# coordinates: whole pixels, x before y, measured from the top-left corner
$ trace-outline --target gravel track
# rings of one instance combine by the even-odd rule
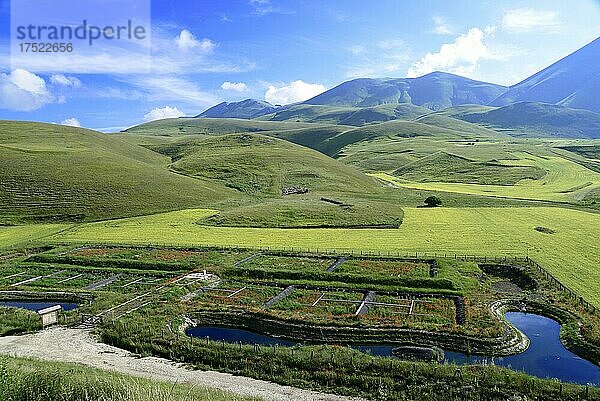
[[[0,337],[0,354],[18,357],[28,357],[51,361],[68,362],[139,377],[165,381],[183,383],[220,389],[244,396],[259,397],[269,401],[349,401],[358,399],[315,392],[254,379],[213,371],[200,371],[187,369],[184,365],[175,363],[162,358],[150,357],[139,358],[127,351],[98,342],[89,330],[58,328],[52,328],[34,334],[19,336]]]

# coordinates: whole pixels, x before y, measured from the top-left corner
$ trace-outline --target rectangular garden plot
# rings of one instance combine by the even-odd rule
[[[294,290],[294,292],[271,308],[270,312],[281,317],[288,317],[322,323],[341,317],[353,317],[361,304],[365,294],[358,292],[344,292],[308,290],[299,290]]]
[[[379,295],[368,306],[368,314],[364,315],[364,320],[371,321],[375,324],[381,324],[406,327],[429,325],[436,326],[454,326],[456,311],[453,299],[439,298],[411,298],[395,296]]]
[[[377,275],[397,277],[418,278],[430,278],[430,266],[426,263],[418,263],[405,261],[385,260],[350,259],[338,266],[335,272],[340,273],[346,273],[370,275]]]
[[[70,256],[83,257],[98,259],[113,259],[120,260],[124,259],[137,260],[149,262],[189,262],[202,264],[204,262],[210,262],[213,257],[220,257],[224,255],[237,255],[241,253],[234,251],[219,252],[208,250],[197,250],[140,248],[120,247],[91,247],[93,248],[76,249],[66,254]]]
[[[281,256],[265,255],[260,255],[244,263],[240,267],[248,268],[263,269],[288,270],[314,270],[325,271],[331,264],[335,262],[335,259],[331,258],[307,257]]]
[[[226,305],[244,307],[262,308],[267,301],[276,295],[281,292],[282,288],[274,287],[250,285],[245,283],[230,282],[226,282],[214,287],[208,288],[203,292],[194,297],[193,303],[207,303],[215,306]]]

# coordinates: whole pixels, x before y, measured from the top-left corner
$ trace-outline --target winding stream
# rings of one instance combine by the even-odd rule
[[[493,364],[510,368],[514,370],[523,371],[531,375],[543,378],[555,378],[567,382],[600,386],[600,368],[592,363],[575,355],[563,346],[559,337],[560,326],[556,321],[539,315],[516,312],[510,312],[505,315],[506,319],[525,334],[531,341],[530,346],[525,352],[515,355],[497,358],[490,358],[479,356],[468,356],[462,353],[445,351],[445,358],[447,362],[461,365],[466,364]],[[212,340],[246,344],[293,346],[294,342],[285,340],[240,329],[213,327],[196,327],[187,330],[187,334],[199,338],[204,338],[208,337]],[[398,345],[354,345],[353,348],[379,356],[392,356],[392,349]]]

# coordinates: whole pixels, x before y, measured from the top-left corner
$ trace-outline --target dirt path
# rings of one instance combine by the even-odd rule
[[[29,357],[52,361],[69,362],[140,377],[216,388],[245,396],[251,396],[276,401],[341,401],[352,400],[349,398],[326,394],[284,386],[264,381],[212,371],[194,371],[164,359],[151,357],[137,358],[128,352],[96,341],[88,330],[57,328],[52,328],[35,334],[20,336],[0,337],[0,354],[22,357]]]

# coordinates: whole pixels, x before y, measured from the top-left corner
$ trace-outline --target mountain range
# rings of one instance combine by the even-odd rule
[[[306,101],[285,106],[273,105],[261,100],[247,99],[239,102],[221,103],[206,110],[195,117],[256,119],[278,121],[319,122],[359,126],[399,119],[406,120],[417,119],[432,113],[443,113],[448,117],[520,135],[561,136],[587,138],[600,138],[600,62],[600,37],[587,45],[521,82],[510,87],[475,80],[444,72],[435,72],[416,78],[384,78],[380,79],[360,78],[344,82]]]

